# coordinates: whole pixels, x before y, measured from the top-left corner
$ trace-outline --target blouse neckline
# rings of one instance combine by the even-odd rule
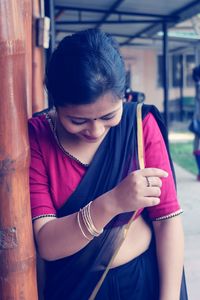
[[[78,163],[82,166],[86,167],[86,168],[90,165],[82,162],[77,158],[67,151],[65,150],[60,141],[56,131],[55,120],[47,111],[45,114],[44,112],[45,118],[46,116],[46,120],[47,120],[56,142],[62,152],[67,156]]]

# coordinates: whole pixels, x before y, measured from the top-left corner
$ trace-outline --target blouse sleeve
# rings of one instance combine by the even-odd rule
[[[31,207],[32,215],[33,220],[42,217],[56,216],[56,211],[53,204],[49,191],[49,182],[46,168],[43,157],[41,146],[38,140],[38,135],[42,136],[42,128],[38,128],[40,124],[33,120],[29,122],[29,138],[31,154],[31,159],[29,176],[30,186]]]
[[[166,219],[180,214],[182,211],[178,202],[176,190],[169,159],[167,150],[165,144],[164,140],[161,133],[158,125],[153,115],[150,112],[143,121],[144,144],[145,154],[145,167],[148,168],[153,167],[162,169],[168,172],[168,178],[162,178],[162,183],[160,201],[158,205],[147,208],[150,219],[155,221],[160,220]]]

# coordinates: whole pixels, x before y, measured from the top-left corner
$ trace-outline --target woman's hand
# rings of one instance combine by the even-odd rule
[[[161,169],[155,168],[147,168],[142,170],[138,170],[131,173],[113,189],[110,192],[110,196],[113,202],[112,204],[115,208],[117,213],[127,212],[136,210],[144,207],[153,206],[159,204],[160,200],[162,182],[160,178],[169,176],[167,172]]]

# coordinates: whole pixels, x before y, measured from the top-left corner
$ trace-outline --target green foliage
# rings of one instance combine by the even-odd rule
[[[170,151],[174,162],[182,167],[188,171],[196,175],[197,174],[198,174],[196,162],[195,158],[193,154],[193,142],[181,142],[179,143],[170,143]]]

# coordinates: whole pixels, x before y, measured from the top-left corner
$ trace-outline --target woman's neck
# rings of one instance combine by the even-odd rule
[[[55,124],[54,129],[59,142],[63,149],[71,155],[73,156],[84,164],[90,164],[97,150],[104,138],[104,137],[96,143],[88,143],[83,140],[77,136],[66,131],[64,127],[62,125],[57,117],[55,115]]]

